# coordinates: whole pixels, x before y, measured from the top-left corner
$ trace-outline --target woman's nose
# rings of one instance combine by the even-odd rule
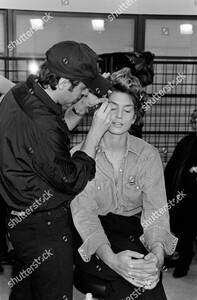
[[[122,110],[118,110],[117,113],[116,117],[120,119],[122,118]]]
[[[89,89],[87,88],[82,92],[82,95],[87,96],[88,96],[89,93]]]

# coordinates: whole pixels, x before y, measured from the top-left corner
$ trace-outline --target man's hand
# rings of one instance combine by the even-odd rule
[[[99,140],[107,130],[111,124],[111,106],[108,102],[107,99],[105,99],[101,106],[94,114],[91,127],[89,132],[92,132],[95,136],[99,136]]]
[[[92,124],[84,142],[80,150],[86,152],[90,157],[94,158],[96,153],[96,149],[100,142],[100,140],[111,124],[111,107],[107,100],[105,100],[102,104],[100,108],[95,112],[93,117]]]
[[[74,104],[75,109],[81,114],[85,114],[89,109],[95,107],[99,104],[104,102],[105,100],[105,98],[99,98],[95,95],[90,92],[88,92],[88,94],[82,97],[78,102]]]

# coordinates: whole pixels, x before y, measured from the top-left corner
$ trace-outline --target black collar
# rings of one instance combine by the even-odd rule
[[[49,110],[50,111],[54,113],[58,116],[63,117],[63,113],[61,105],[55,103],[51,98],[39,84],[35,81],[37,78],[38,77],[34,75],[30,75],[27,79],[26,84],[28,86],[30,94],[35,94]]]

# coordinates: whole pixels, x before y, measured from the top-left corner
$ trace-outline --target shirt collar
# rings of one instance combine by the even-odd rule
[[[48,109],[57,115],[62,117],[63,113],[61,105],[55,103],[51,98],[45,91],[35,80],[38,77],[34,75],[30,75],[27,79],[26,83],[29,88],[32,92],[33,93],[39,98]]]
[[[140,145],[139,141],[140,139],[128,133],[127,134],[126,149],[125,154],[125,158],[128,154],[128,152],[131,152],[137,155],[138,156],[140,156]],[[103,151],[104,153],[106,148],[102,138],[102,140],[97,148],[97,158]]]

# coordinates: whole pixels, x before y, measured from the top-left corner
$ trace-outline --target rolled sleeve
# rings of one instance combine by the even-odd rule
[[[94,233],[86,239],[78,250],[79,253],[83,260],[86,262],[90,261],[91,257],[97,250],[101,245],[106,244],[110,244],[108,239],[105,234],[102,233],[104,232],[97,232],[95,233]]]
[[[93,254],[95,254],[97,250],[101,245],[106,244],[110,244],[110,243],[106,235],[99,219],[98,214],[99,209],[95,200],[94,199],[94,190],[93,185],[91,182],[86,186],[85,190],[75,197],[71,203],[71,210],[74,224],[78,232],[82,239],[83,243],[78,250],[83,260],[88,262]]]
[[[164,248],[165,254],[171,255],[175,250],[178,240],[175,236],[168,231],[163,228],[159,226],[152,226],[144,232],[144,233],[140,238],[140,239],[146,248],[149,250],[151,249],[151,246],[155,241],[160,242],[161,242]]]
[[[150,158],[146,166],[145,172],[143,190],[143,207],[141,219],[141,224],[144,230],[144,232],[140,239],[146,248],[150,250],[152,243],[157,241],[162,243],[166,254],[172,254],[175,250],[178,239],[170,232],[169,217],[168,207],[167,202],[165,188],[163,171],[163,167],[161,161],[158,151],[155,148],[154,154]]]

